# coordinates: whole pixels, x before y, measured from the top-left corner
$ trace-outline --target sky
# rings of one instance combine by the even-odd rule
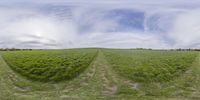
[[[22,48],[45,49],[79,48],[97,47],[108,48],[152,48],[156,49],[191,48],[200,48],[200,0],[97,0],[40,0],[0,0],[0,48]]]

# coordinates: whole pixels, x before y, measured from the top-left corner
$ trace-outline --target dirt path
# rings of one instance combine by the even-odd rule
[[[90,67],[88,69],[84,74],[80,75],[80,78],[77,78],[73,81],[72,81],[70,85],[68,84],[63,91],[65,91],[65,94],[66,95],[61,95],[61,97],[68,97],[73,95],[76,94],[80,97],[84,97],[82,98],[89,96],[93,97],[92,96],[100,98],[102,98],[113,95],[116,93],[117,89],[117,80],[109,68],[106,61],[104,56],[102,52],[100,50],[96,58],[92,63]],[[66,93],[67,90],[68,93]]]
[[[118,81],[115,77],[115,76],[109,68],[107,61],[106,61],[104,56],[102,52],[100,50],[99,55],[99,59],[97,60],[99,64],[98,65],[99,69],[100,67],[101,78],[103,86],[102,96],[103,95],[111,95],[115,94],[118,88],[117,83]]]

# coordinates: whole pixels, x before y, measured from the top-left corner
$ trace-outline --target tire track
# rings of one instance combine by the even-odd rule
[[[104,56],[102,52],[102,51],[99,52],[99,56],[100,60],[99,58],[99,63],[98,67],[101,68],[101,78],[103,87],[103,91],[101,92],[103,96],[107,96],[114,95],[116,92],[118,88],[117,83],[117,81],[114,75],[109,68],[107,61],[106,61]]]

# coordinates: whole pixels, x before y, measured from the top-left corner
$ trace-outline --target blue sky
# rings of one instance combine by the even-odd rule
[[[173,48],[200,48],[200,1],[196,0],[175,0],[171,1],[163,0],[124,0],[103,0],[99,1],[91,0],[44,0],[40,2],[35,0],[1,0],[0,3],[0,48],[13,48],[11,47],[20,48],[69,48],[92,47],[122,48],[156,48],[160,49]]]

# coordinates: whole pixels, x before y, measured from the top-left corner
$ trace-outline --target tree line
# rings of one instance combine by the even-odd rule
[[[0,51],[32,51],[34,49],[24,49],[12,48],[0,48]]]

